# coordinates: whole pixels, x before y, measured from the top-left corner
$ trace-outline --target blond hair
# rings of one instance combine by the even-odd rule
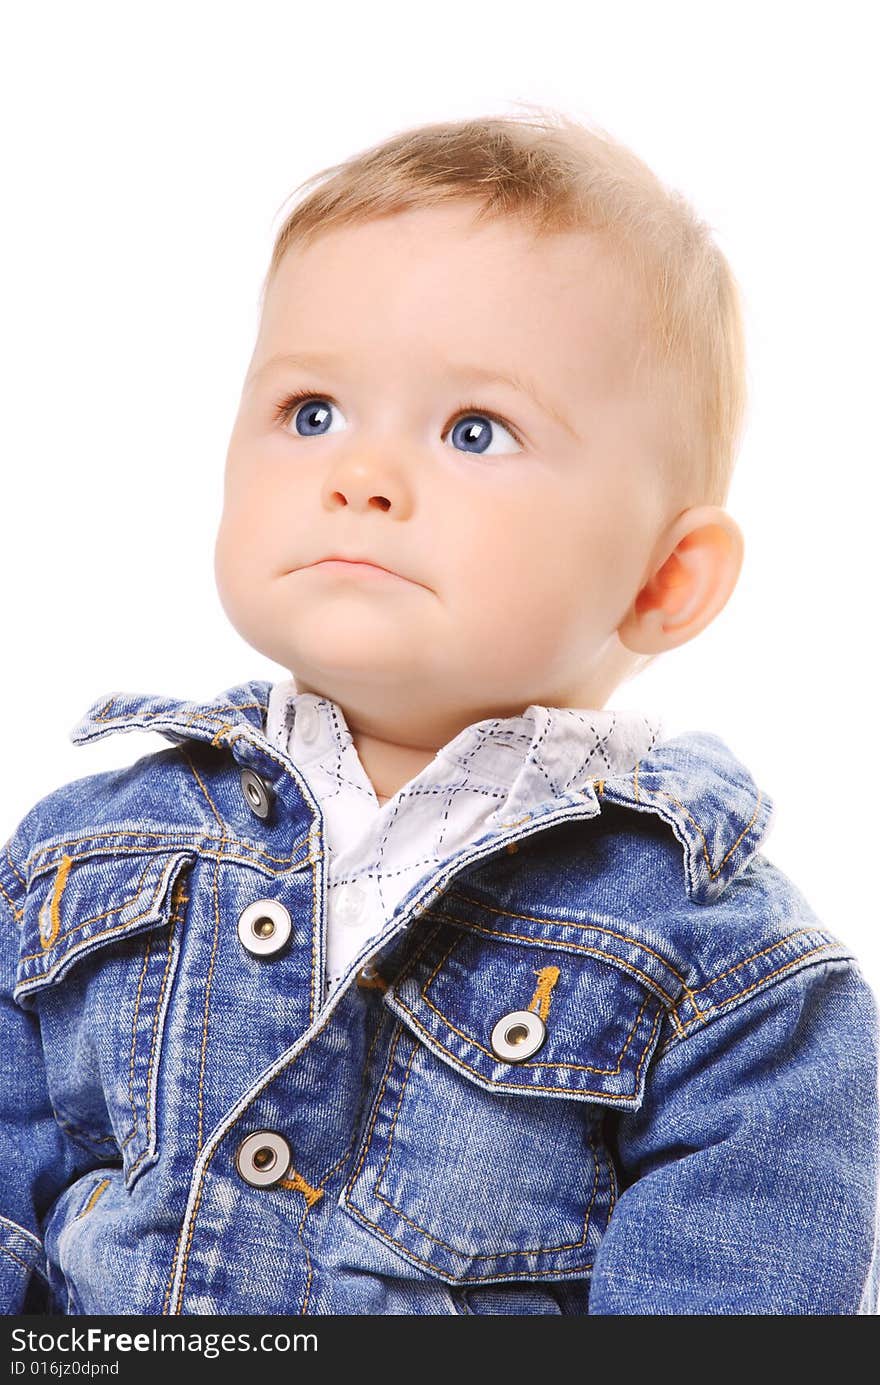
[[[305,192],[278,230],[262,291],[263,300],[286,250],[328,230],[403,211],[459,200],[480,202],[479,219],[518,217],[542,234],[582,230],[599,236],[621,268],[635,280],[644,325],[637,364],[645,363],[669,421],[658,460],[682,504],[725,504],[739,445],[746,402],[744,333],[739,291],[728,262],[713,240],[710,230],[679,193],[666,187],[641,159],[601,129],[589,127],[558,111],[531,105],[531,114],[477,117],[410,128],[305,179],[290,196]]]

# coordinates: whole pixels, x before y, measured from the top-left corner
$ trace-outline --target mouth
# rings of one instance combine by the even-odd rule
[[[310,568],[346,576],[360,578],[388,579],[401,582],[407,582],[411,580],[392,570],[368,561],[338,558],[327,558],[304,566]]]

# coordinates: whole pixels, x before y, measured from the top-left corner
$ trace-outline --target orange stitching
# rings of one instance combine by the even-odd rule
[[[187,1238],[181,1275],[180,1301],[175,1313],[181,1313],[184,1294],[187,1268],[198,1211],[203,1193],[205,1177],[215,1154],[220,1147],[219,1141],[211,1151],[201,1174]],[[312,1036],[311,1040],[281,1069],[272,1078],[268,1078],[253,1096],[253,1101],[287,1068],[291,1066],[323,1031],[335,1012],[330,1012],[322,1025]],[[163,1305],[163,1314],[167,1313],[174,1280],[174,1267],[183,1234],[185,1222],[182,1222],[172,1258],[170,1273]]]
[[[379,1184],[387,1166],[393,1143],[394,1131],[416,1051],[421,1051],[421,1046],[417,1040],[412,1040],[413,1046],[407,1065],[389,1133],[386,1154],[372,1189],[373,1194],[396,1214],[428,1239],[450,1251],[459,1258],[496,1260],[503,1257],[525,1255],[539,1256],[581,1247],[586,1243],[592,1199],[588,1207],[581,1240],[573,1242],[551,1247],[538,1247],[521,1250],[507,1250],[498,1252],[469,1254],[460,1250],[429,1232],[408,1216],[379,1191]],[[596,1170],[594,1181],[594,1195],[598,1179],[598,1164],[591,1136],[590,1139]]]
[[[207,800],[221,829],[221,834],[225,837],[226,824],[213,801],[189,754],[183,748],[181,753],[198,784],[204,796]]]
[[[679,1036],[684,1036],[685,1031],[683,1029],[675,1007],[674,1006],[667,1010],[672,1019],[678,1032]]]
[[[46,1277],[36,1266],[28,1264],[12,1251],[4,1245],[0,1244],[0,1251],[19,1264],[30,1274],[35,1272],[39,1273],[44,1280]]]
[[[21,875],[11,855],[9,848],[9,839],[4,845],[5,856],[14,874],[21,884],[27,887],[27,881],[25,877]]]
[[[550,1005],[551,993],[560,975],[560,969],[555,966],[546,966],[537,971],[538,984],[527,1008],[532,1011],[536,1010],[542,1021],[546,1020]]]
[[[198,1112],[196,1143],[196,1151],[200,1150],[202,1146],[204,1091],[204,1078],[206,1055],[209,1002],[220,928],[219,892],[218,888],[219,862],[216,862],[212,883],[212,891],[214,907],[214,928],[211,953],[207,978],[205,988],[199,1073]]]
[[[303,1233],[304,1224],[311,1203],[306,1199],[298,1225],[297,1232],[307,1265],[307,1274],[303,1302],[299,1311],[301,1315],[307,1312],[311,1284],[314,1274],[311,1258]],[[318,1198],[322,1197],[325,1185],[336,1170],[344,1164],[357,1138],[357,1130],[354,1129],[344,1152],[331,1168],[324,1174],[316,1189]],[[378,1023],[364,1060],[364,1070],[367,1070],[375,1046],[383,1026]]]
[[[709,856],[707,843],[705,835],[700,825],[688,810],[674,795],[664,790],[656,790],[657,795],[669,798],[680,808],[695,826],[703,841],[703,853],[710,878],[714,880],[720,873],[725,863],[738,847],[756,819],[762,799],[762,790],[759,789],[755,808],[751,818],[742,831],[740,835],[722,859],[717,868],[713,870]]]
[[[129,1099],[133,1117],[133,1125],[129,1134],[120,1146],[121,1152],[135,1135],[138,1127],[138,1115],[134,1095],[134,1075],[137,1028],[137,1021],[144,978],[147,970],[151,947],[152,933],[147,933],[144,958],[135,999],[130,1056],[129,1083]]]
[[[299,1191],[304,1194],[308,1206],[312,1205],[323,1197],[323,1190],[313,1187],[295,1168],[289,1176],[278,1180],[278,1186]]]
[[[286,874],[297,872],[321,859],[321,853],[316,857],[304,856],[293,863],[290,871],[281,870],[277,871],[271,869],[256,855],[246,856],[238,855],[220,850],[215,851],[204,849],[196,842],[184,844],[179,842],[175,845],[180,850],[204,859],[216,860],[232,864],[242,864],[256,870],[261,870],[273,881],[283,880]],[[111,849],[101,854],[101,859],[109,859],[113,861],[129,856],[133,856],[143,859],[144,849],[135,848]],[[95,853],[84,853],[78,857],[74,857],[74,862],[93,860]],[[156,852],[151,854],[160,857],[166,853]],[[226,841],[231,842],[233,838],[227,836]]]
[[[215,863],[212,885],[212,892],[214,907],[214,927],[211,954],[205,988],[201,1043],[199,1077],[198,1110],[196,1142],[196,1151],[201,1149],[203,1136],[204,1080],[210,995],[220,930],[220,918],[218,880],[220,863],[218,859]],[[189,755],[184,751],[184,757],[223,832],[225,833],[225,823],[208,790],[198,773]]]
[[[137,902],[143,886],[143,882],[151,866],[149,860],[135,887],[136,893],[119,905],[115,906],[85,920],[57,936],[53,941],[62,942],[90,924],[120,912]],[[41,953],[27,954],[20,958],[22,963],[44,957],[45,945]],[[119,927],[128,927],[127,923],[112,929],[102,930],[101,936],[117,931]],[[73,858],[65,857],[64,860],[72,861]],[[137,917],[142,918],[147,915],[143,914]]]
[[[307,1274],[303,1301],[300,1311],[302,1315],[307,1313],[311,1285],[314,1273],[313,1266],[303,1232],[304,1222],[309,1210],[307,1202],[302,1212],[297,1229],[297,1233],[303,1250],[307,1268]]]
[[[204,1185],[205,1177],[215,1154],[220,1146],[219,1142],[211,1151],[202,1171],[190,1222],[184,1253],[183,1263],[181,1269],[181,1278],[179,1302],[176,1313],[180,1313],[182,1308],[188,1264],[198,1212],[200,1206]],[[185,1219],[181,1224],[171,1261],[170,1271],[163,1303],[162,1313],[167,1316],[175,1275],[175,1266],[186,1223]],[[219,862],[223,853],[217,853],[214,878],[215,918],[215,930],[219,922],[219,914],[216,891]],[[197,1148],[201,1147],[201,1132],[202,1110],[201,1106],[202,1092],[200,1079],[199,1135]],[[314,1039],[321,1033],[331,1017],[332,1011],[323,1025],[312,1037]],[[271,1079],[268,1079],[255,1095],[254,1100],[259,1095]],[[221,845],[229,839],[223,831],[220,839]],[[308,840],[311,841],[314,825],[309,829]],[[314,900],[315,896],[314,879],[314,870],[313,873],[312,887]],[[206,997],[205,1025],[207,1021],[207,995]],[[215,931],[214,949],[216,950],[217,935]],[[310,1011],[314,1003],[310,1002]],[[296,1061],[297,1054],[291,1062]],[[313,925],[313,936],[316,931]],[[310,1046],[305,1044],[304,1048]],[[313,860],[310,855],[309,860]]]
[[[434,927],[426,931],[425,935],[419,944],[412,951],[397,974],[396,981],[396,986],[398,989],[402,981],[412,973],[423,954],[441,933],[443,926],[442,922],[438,922]],[[464,940],[464,935],[453,939],[443,958],[449,956],[454,947]],[[431,916],[426,910],[425,917]],[[435,969],[435,974],[441,963]]]
[[[317,1186],[321,1196],[325,1186],[334,1173],[345,1163],[358,1138],[358,1130],[355,1128],[342,1155],[323,1176]],[[306,1215],[309,1209],[309,1205],[307,1201],[299,1223],[298,1232],[309,1269],[303,1303],[300,1312],[305,1314],[309,1296],[311,1282],[313,1275],[311,1261],[302,1231]],[[381,1022],[376,1025],[375,1030],[364,1060],[364,1075],[368,1071],[373,1052],[384,1027]]]
[[[184,833],[127,832],[121,830],[113,832],[95,833],[54,843],[50,846],[38,848],[28,863],[34,863],[42,856],[47,856],[63,847],[72,846],[108,838],[116,840],[150,838],[159,841],[172,843],[175,848],[198,851],[206,855],[222,854],[224,859],[259,866],[265,861],[296,869],[309,863],[309,858],[296,859],[293,851],[287,856],[275,856],[253,842],[223,834],[215,836],[208,832]],[[208,844],[215,841],[233,843],[252,852],[251,856],[208,851]],[[120,857],[132,854],[142,855],[145,847],[111,847],[99,854],[103,856]],[[100,852],[78,853],[79,858],[89,859]],[[283,871],[272,871],[267,868],[267,874],[278,875]],[[39,873],[39,866],[32,872],[35,878]],[[51,869],[56,862],[50,862],[47,869]],[[297,843],[297,850],[303,844]]]
[[[635,975],[650,987],[659,991],[671,1007],[676,1000],[654,979],[630,963],[606,951],[580,944],[554,939],[551,946],[555,949],[565,949],[597,956],[607,964],[614,965]],[[470,930],[493,936],[500,936],[541,946],[541,941],[530,937],[487,927],[470,922],[463,924],[453,916],[436,910],[425,910],[425,914],[448,921]],[[588,927],[588,925],[574,925],[581,927]]]
[[[65,1119],[61,1116],[59,1108],[56,1108],[56,1123],[66,1132],[71,1134],[75,1139],[92,1144],[116,1144],[116,1136],[99,1136],[90,1133],[73,1122]]]
[[[699,1015],[701,1012],[695,998],[694,994],[689,988],[685,986],[684,990],[686,998],[689,999],[694,1009]]]
[[[350,1176],[345,1188],[345,1192],[351,1192],[361,1172],[372,1138],[372,1134],[378,1114],[399,1041],[404,1031],[401,1023],[397,1021],[392,1038],[387,1064],[384,1072],[380,1089],[374,1103],[367,1132],[355,1170]]]
[[[55,969],[51,967],[47,971],[22,981],[15,989],[21,994],[25,994],[51,978]],[[133,929],[134,925],[149,917],[152,911],[148,910],[125,923],[103,931],[97,936],[101,941],[112,936],[124,929]],[[82,951],[88,949],[95,939],[87,939],[82,945],[68,950],[59,961],[65,961],[69,958],[76,956]]]
[[[346,1160],[350,1151],[355,1144],[359,1133],[355,1128],[345,1151],[323,1178],[319,1185],[322,1189],[334,1172],[341,1167]],[[364,1059],[363,1071],[364,1077],[368,1072],[370,1063],[379,1039],[385,1027],[381,1020],[376,1026],[374,1034]]]
[[[556,1279],[561,1279],[593,1268],[595,1262],[591,1261],[581,1265],[570,1267],[560,1271],[555,1271],[545,1268],[535,1272],[521,1270],[493,1274],[482,1276],[465,1276],[459,1282],[465,1283],[478,1283],[510,1279],[521,1280],[540,1279],[545,1280],[549,1277]],[[406,1256],[413,1261],[432,1270],[438,1270],[439,1267],[417,1255],[403,1242],[392,1236],[376,1223],[369,1220],[354,1204],[349,1204],[351,1212],[366,1225],[372,1228],[381,1236],[392,1244],[399,1246]]]
[[[283,760],[266,745],[258,747],[260,753],[270,760],[287,774],[291,778],[289,766],[290,762]],[[293,859],[293,852],[287,857],[275,857],[257,848],[254,850],[259,850],[261,855],[265,856],[269,860],[273,860],[281,864],[289,864]],[[219,839],[221,843],[223,842],[235,840],[227,835],[226,830],[226,825],[217,813],[215,807],[215,815],[217,816],[223,830]],[[95,839],[100,836],[114,836],[123,834],[106,833],[86,837],[71,839],[70,844],[74,844],[80,841],[86,841]],[[169,837],[174,839],[175,834],[144,833],[130,834],[136,836],[153,836],[159,838],[165,838]],[[192,763],[187,753],[183,747],[177,747],[181,750],[181,754],[185,757],[192,768]],[[230,747],[236,743],[245,734],[244,732],[227,743]],[[258,708],[265,710],[263,704],[256,703],[254,704],[247,704],[247,707]],[[147,714],[145,719],[155,716],[162,716],[166,713],[153,713]],[[216,714],[198,713],[197,717],[206,717],[215,715]],[[224,711],[237,710],[244,710],[236,708],[223,708]],[[253,744],[251,736],[244,737],[249,740]],[[55,843],[55,848],[47,848],[56,850],[59,844]],[[112,705],[113,698],[107,705]],[[184,722],[185,726],[192,723]],[[308,836],[311,837],[311,829]],[[251,726],[251,730],[256,729]]]
[[[128,1176],[130,1180],[149,1151],[153,1136],[152,1105],[150,1099],[150,1088],[156,1052],[156,1043],[159,1019],[173,957],[172,942],[173,931],[177,923],[181,922],[183,917],[182,910],[189,901],[189,896],[182,894],[185,883],[185,875],[181,874],[175,884],[172,900],[172,907],[169,925],[165,966],[153,1015],[149,1055],[145,1080],[144,1099],[146,1114],[146,1144],[129,1169]]]
[[[637,1091],[641,1075],[641,1072],[659,1026],[661,1017],[661,1011],[658,1007],[655,1017],[653,1026],[647,1042],[640,1059],[635,1075],[635,1091]]]
[[[710,878],[714,880],[720,873],[725,863],[738,847],[756,820],[764,792],[758,788],[758,795],[753,815],[714,871],[709,857],[707,840],[703,829],[687,808],[672,794],[665,790],[659,789],[654,791],[655,797],[665,796],[675,803],[693,824],[701,836],[703,844],[703,853]],[[639,798],[638,771],[641,759],[633,770],[633,790],[636,804],[643,802],[650,807],[650,800]]]
[[[218,745],[219,739],[223,734],[225,732],[237,725],[237,722],[227,722],[222,725],[208,744],[215,747]]]
[[[77,1220],[86,1215],[91,1211],[100,1197],[110,1185],[111,1179],[102,1179],[96,1186],[91,1193],[84,1207],[75,1219]]]
[[[126,832],[123,828],[110,832],[98,832],[63,840],[39,847],[27,858],[27,866],[32,866],[42,856],[47,856],[53,852],[68,847],[75,846],[83,842],[99,841],[105,838],[110,838],[122,840],[128,837],[137,838],[149,838],[161,841],[173,841],[178,844],[182,845],[191,841],[194,845],[201,841],[204,834],[163,833],[146,831]],[[209,836],[206,840],[212,840]]]
[[[0,891],[8,903],[16,921],[22,918],[24,913],[24,909],[17,909],[12,897],[8,893],[0,881]]]
[[[59,932],[60,924],[60,902],[73,861],[72,857],[64,855],[61,860],[54,882],[52,891],[49,901],[49,909],[50,927],[47,935],[43,937],[42,928],[42,917],[46,907],[45,902],[40,912],[40,937],[43,953],[52,946]],[[38,956],[43,954],[34,954]]]
[[[509,918],[517,918],[525,921],[551,925],[556,927],[563,926],[601,933],[621,940],[656,958],[685,986],[686,979],[667,958],[643,942],[626,934],[596,924],[567,919],[560,920],[545,916],[520,913],[487,904],[480,900],[466,895],[459,890],[450,890],[449,897],[475,906],[483,911]],[[435,915],[467,927],[475,926],[468,922],[456,919],[453,915],[446,915],[434,910]]]
[[[839,943],[826,943],[802,953],[798,958],[769,973],[742,990],[724,1000],[711,1005],[690,1019],[683,1022],[684,1030],[713,1011],[722,1009],[734,1001],[751,992],[763,985],[774,977],[796,966],[806,958],[820,952],[843,946]]]
[[[645,996],[617,1059],[617,1066],[612,1069],[597,1068],[593,1066],[571,1063],[551,1063],[526,1060],[516,1065],[522,1068],[581,1070],[594,1072],[598,1075],[621,1075],[623,1058],[651,997],[650,993]],[[463,938],[454,939],[447,951],[442,954],[434,969],[420,990],[420,997],[446,1026],[469,1044],[491,1059],[497,1061],[496,1056],[471,1035],[459,1029],[428,997],[427,990],[454,949],[461,944]],[[395,997],[399,1005],[416,1020],[417,1018],[397,991]],[[411,972],[413,963],[409,963],[405,971],[398,978],[398,982]],[[561,1087],[552,1090],[568,1091],[572,1089]]]
[[[713,978],[698,989],[697,994],[705,990],[727,976],[740,969],[751,961],[761,957],[781,946],[792,938],[808,933],[822,931],[815,928],[803,928],[785,936],[761,951],[752,954],[739,963]]]
[[[185,726],[191,726],[198,720],[217,720],[222,713],[249,710],[266,711],[266,704],[254,702],[237,706],[233,704],[219,707],[214,710],[202,712],[192,712],[186,719],[178,712],[167,708],[152,712],[135,712],[121,713],[114,717],[108,717],[104,715],[108,708],[116,703],[117,698],[113,697],[100,712],[86,719],[90,722],[107,724],[112,721],[137,721],[164,718],[169,721]]]
[[[636,1084],[632,1092],[617,1094],[603,1090],[583,1089],[529,1083],[527,1087],[523,1086],[516,1089],[515,1095],[540,1091],[557,1092],[572,1096],[578,1091],[583,1095],[591,1095],[601,1097],[609,1101],[630,1099],[638,1093],[638,1076],[656,1030],[662,1011],[658,1006],[653,1027],[636,1072]],[[453,1059],[453,1064],[470,1072],[483,1083],[488,1082],[490,1086],[508,1090],[511,1084],[506,1084],[487,1078],[481,1073],[455,1054],[425,1028],[414,1013],[408,1010],[411,1019],[418,1029]]]

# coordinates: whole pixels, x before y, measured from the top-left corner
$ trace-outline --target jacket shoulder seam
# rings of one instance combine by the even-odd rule
[[[9,840],[3,845],[0,857],[0,909],[11,917],[16,926],[20,927],[24,912],[24,902],[28,888],[28,882],[12,858]]]
[[[748,1003],[772,986],[804,969],[820,967],[839,962],[849,963],[857,971],[857,959],[845,945],[825,934],[825,941],[799,950],[798,954],[785,960],[773,959],[780,964],[764,969],[763,973],[746,985],[737,986],[733,993],[724,998],[720,998],[682,1020],[681,1013],[683,1007],[690,1008],[689,992],[680,1004],[671,1008],[669,1013],[676,1030],[657,1052],[656,1057],[658,1061],[667,1051],[708,1027],[713,1021]],[[814,936],[821,930],[802,930]],[[737,968],[732,968],[721,976],[725,978]]]

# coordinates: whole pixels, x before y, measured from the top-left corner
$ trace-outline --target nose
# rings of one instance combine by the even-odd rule
[[[349,506],[357,510],[376,509],[389,512],[397,519],[406,518],[412,512],[412,491],[400,467],[385,455],[361,449],[355,454],[340,458],[326,476],[323,488],[323,499],[328,509]]]

